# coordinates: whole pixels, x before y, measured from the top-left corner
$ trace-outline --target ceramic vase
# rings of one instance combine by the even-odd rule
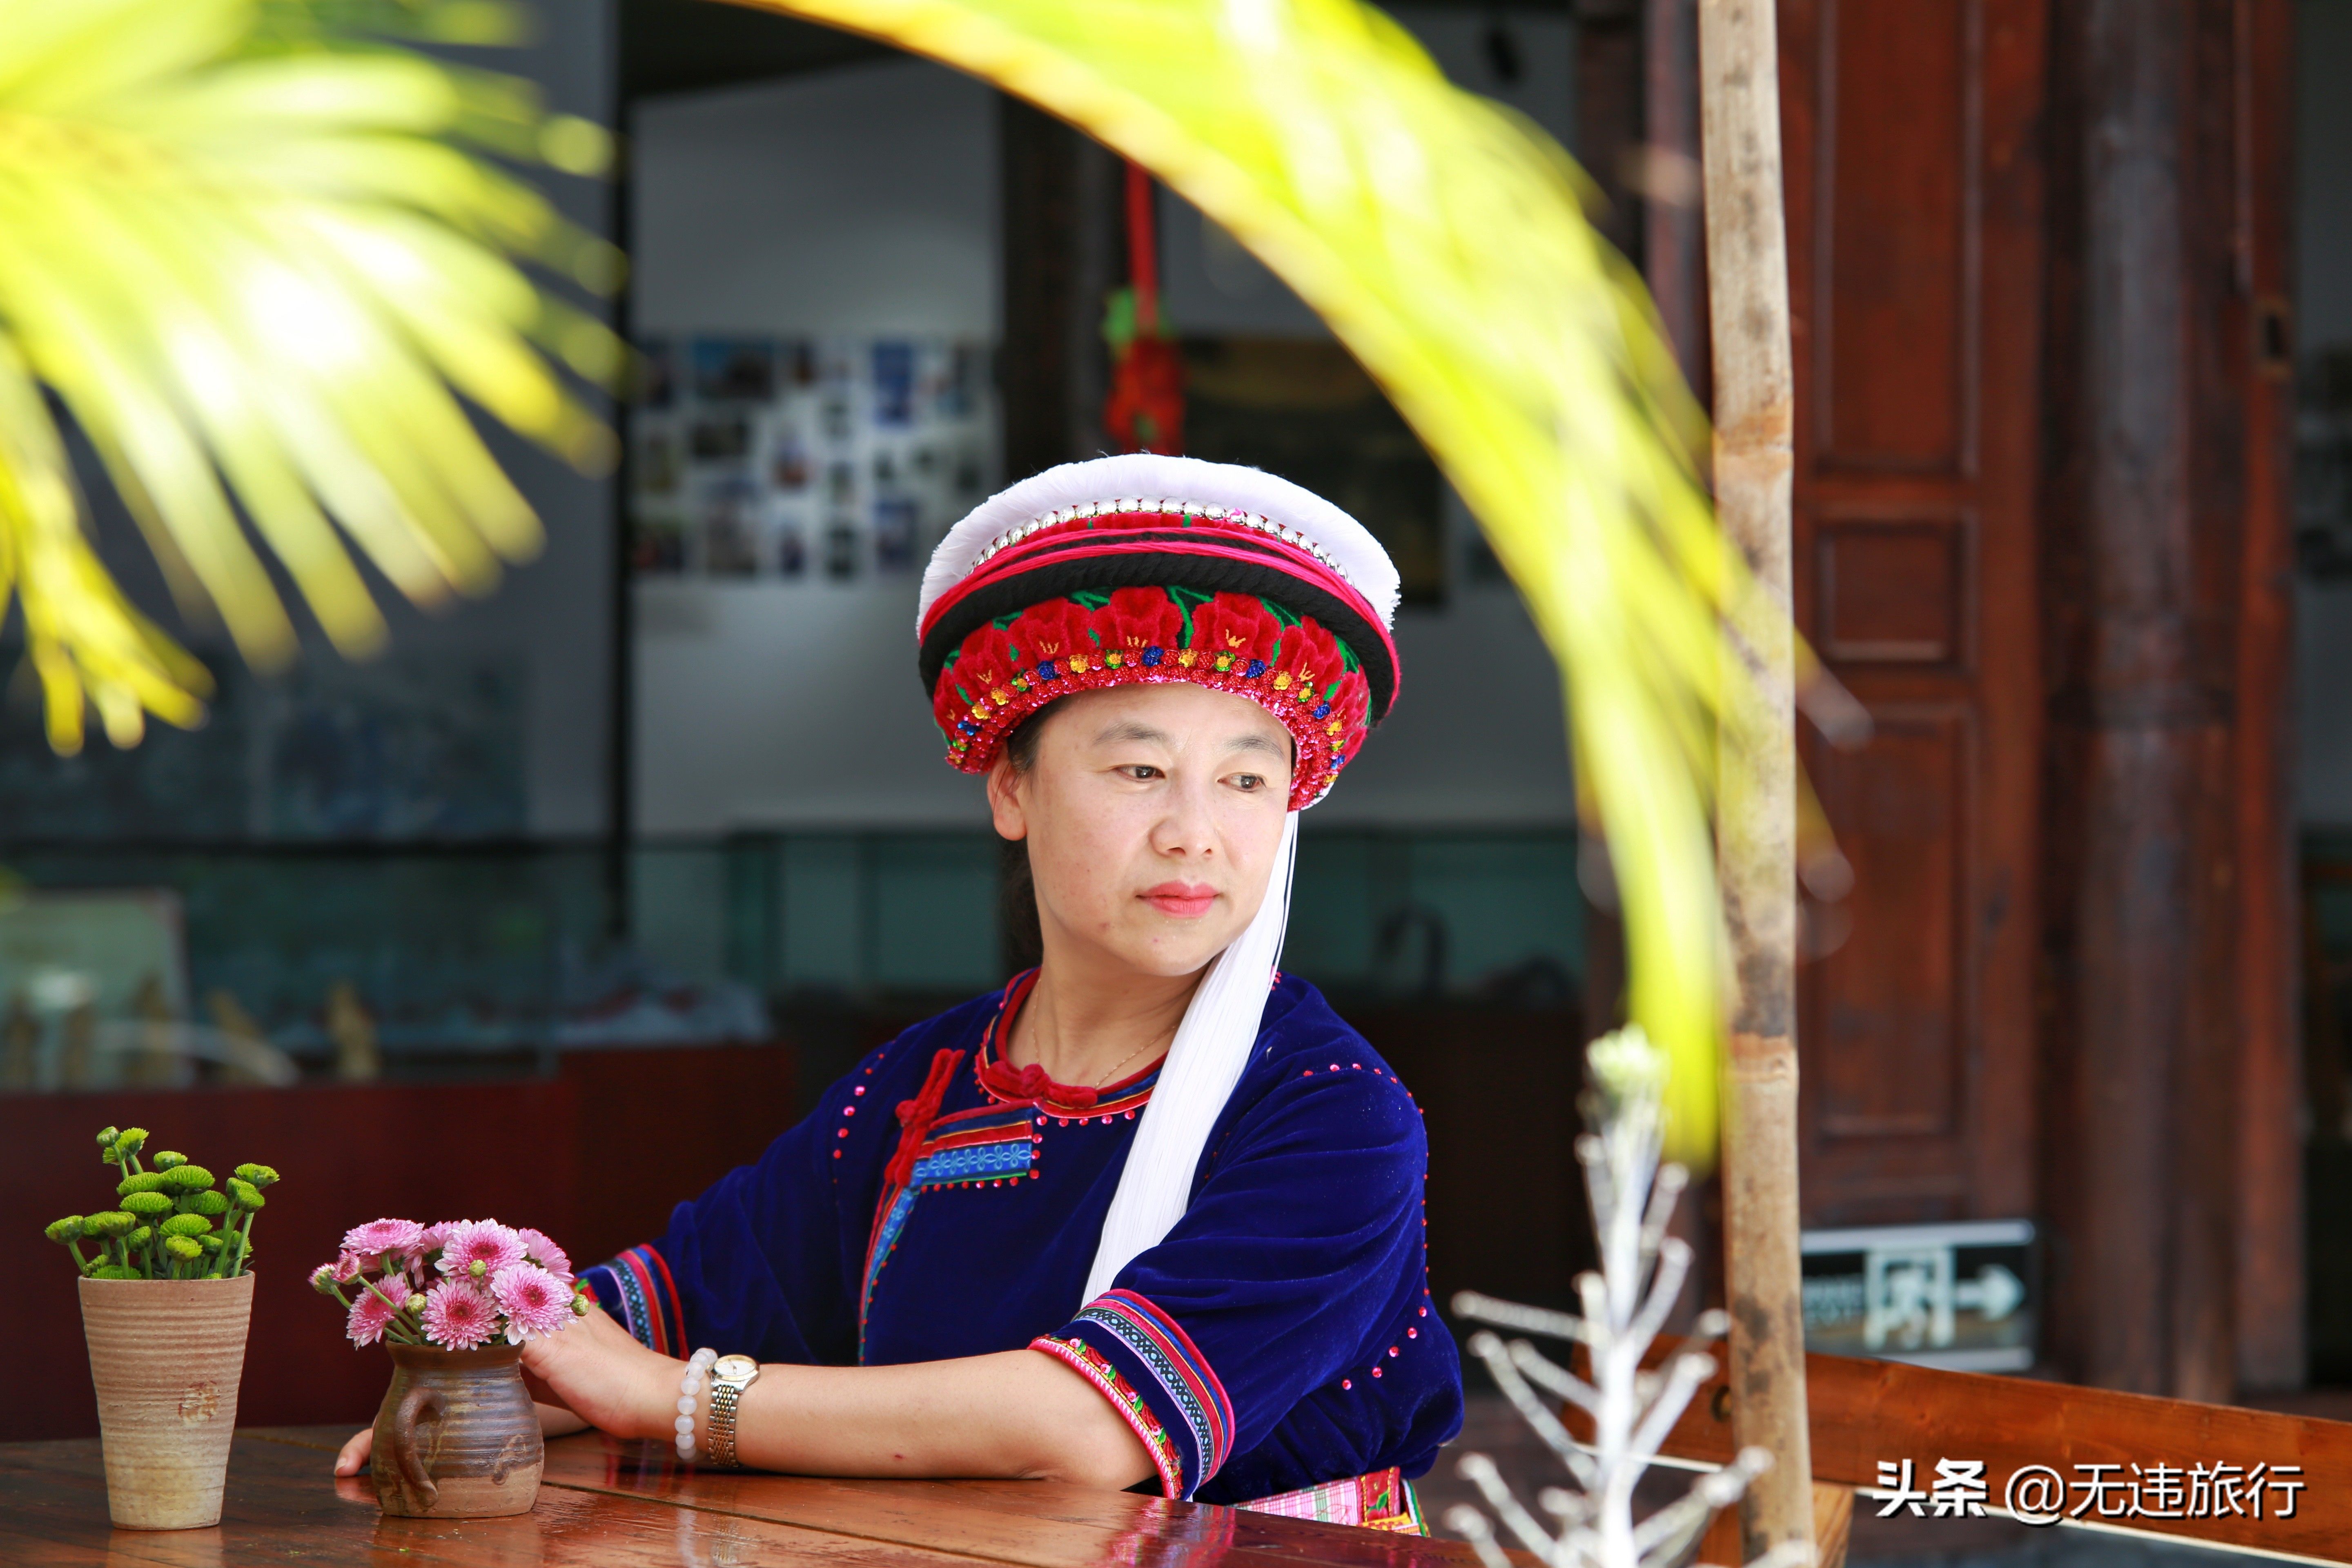
[[[83,1277],[78,1282],[100,1426],[110,1517],[116,1527],[141,1530],[195,1529],[219,1521],[253,1298],[254,1277],[248,1274],[227,1279],[104,1280]]]
[[[374,1424],[372,1473],[382,1512],[406,1517],[477,1518],[520,1514],[533,1507],[543,1467],[543,1443],[533,1402],[520,1376],[520,1347],[503,1345],[460,1352],[427,1346],[387,1344],[395,1372]]]

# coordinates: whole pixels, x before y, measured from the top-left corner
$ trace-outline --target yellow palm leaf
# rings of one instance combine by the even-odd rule
[[[1608,837],[1628,931],[1631,1014],[1672,1056],[1670,1144],[1678,1158],[1711,1163],[1715,1143],[1720,938],[1708,811],[1716,731],[1724,721],[1721,619],[1747,583],[1717,534],[1694,454],[1705,425],[1679,381],[1639,284],[1583,219],[1580,176],[1559,146],[1509,110],[1451,87],[1408,34],[1359,0],[739,0],[872,35],[978,75],[1063,117],[1158,174],[1266,262],[1326,321],[1383,386],[1475,511],[1562,669],[1583,801]]]
[[[590,470],[610,464],[612,437],[575,397],[550,356],[600,380],[620,364],[619,344],[594,320],[543,294],[520,265],[537,261],[598,286],[617,277],[617,255],[464,145],[590,172],[604,151],[601,131],[541,110],[529,85],[445,66],[387,44],[337,41],[333,22],[391,22],[449,42],[498,42],[514,31],[515,10],[474,0],[413,0],[393,6],[301,0],[0,0],[0,616],[19,600],[55,749],[78,750],[90,706],[116,745],[136,744],[148,714],[184,726],[202,720],[206,673],[125,602],[90,550],[70,468],[43,390],[54,395],[90,442],[190,611],[215,611],[246,658],[267,668],[290,657],[296,634],[262,560],[274,554],[339,649],[363,655],[385,632],[351,546],[413,601],[485,592],[541,543],[538,520],[488,453],[459,398]]]

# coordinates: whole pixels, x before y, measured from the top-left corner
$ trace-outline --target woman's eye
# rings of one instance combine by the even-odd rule
[[[1155,766],[1148,764],[1130,764],[1120,770],[1139,782],[1145,782],[1160,776],[1161,772]]]
[[[1265,781],[1262,775],[1244,773],[1235,775],[1233,781],[1236,786],[1245,792],[1253,792],[1263,786]]]

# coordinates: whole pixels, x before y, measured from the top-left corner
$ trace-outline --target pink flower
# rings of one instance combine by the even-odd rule
[[[479,1347],[490,1339],[495,1329],[496,1307],[488,1295],[470,1283],[450,1279],[434,1287],[427,1294],[422,1320],[428,1338],[450,1350],[467,1350]]]
[[[444,1244],[448,1233],[457,1222],[441,1222],[423,1228],[416,1244],[418,1252],[430,1252],[439,1249]]]
[[[411,1292],[406,1281],[396,1274],[378,1281],[381,1293],[376,1289],[364,1289],[351,1309],[347,1324],[347,1334],[356,1345],[371,1344],[380,1341],[399,1307],[406,1301]]]
[[[413,1221],[386,1218],[373,1221],[348,1231],[341,1242],[342,1251],[373,1258],[389,1252],[408,1250],[416,1247],[424,1234],[424,1227]]]
[[[508,1320],[507,1342],[516,1344],[562,1330],[573,1317],[571,1294],[565,1282],[542,1268],[526,1262],[499,1271],[492,1280],[491,1294]]]
[[[332,1279],[339,1283],[347,1283],[358,1278],[367,1262],[355,1253],[347,1250],[341,1253],[334,1264],[326,1267],[331,1269]]]
[[[446,1228],[438,1268],[443,1274],[462,1275],[470,1272],[473,1262],[483,1263],[482,1279],[525,1261],[524,1242],[515,1231],[492,1220],[456,1222]]]
[[[542,1266],[561,1281],[569,1284],[572,1279],[568,1255],[548,1237],[534,1228],[521,1227],[517,1233],[523,1244],[530,1260]]]

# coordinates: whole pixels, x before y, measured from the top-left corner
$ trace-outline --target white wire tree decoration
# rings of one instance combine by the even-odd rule
[[[1452,1300],[1456,1315],[1502,1328],[1581,1344],[1590,1356],[1591,1383],[1541,1354],[1529,1341],[1479,1330],[1467,1342],[1523,1418],[1563,1462],[1576,1486],[1543,1488],[1532,1510],[1517,1497],[1489,1457],[1473,1452],[1460,1459],[1457,1472],[1477,1487],[1494,1515],[1464,1505],[1449,1510],[1444,1522],[1473,1544],[1486,1568],[1511,1568],[1496,1523],[1551,1568],[1676,1568],[1688,1562],[1715,1513],[1735,1502],[1774,1456],[1751,1446],[1722,1469],[1700,1477],[1684,1497],[1635,1522],[1634,1488],[1694,1393],[1716,1368],[1699,1348],[1727,1331],[1723,1312],[1705,1312],[1681,1352],[1657,1371],[1641,1365],[1689,1277],[1692,1248],[1665,1229],[1688,1178],[1681,1165],[1660,1163],[1667,1058],[1634,1026],[1594,1041],[1587,1050],[1594,1087],[1583,1102],[1590,1131],[1578,1139],[1601,1266],[1577,1278],[1582,1315],[1523,1306],[1465,1291]],[[1756,1560],[1747,1568],[1805,1568],[1811,1552],[1802,1542],[1788,1542]],[[1590,1446],[1574,1439],[1544,1395],[1569,1401],[1593,1423]]]

